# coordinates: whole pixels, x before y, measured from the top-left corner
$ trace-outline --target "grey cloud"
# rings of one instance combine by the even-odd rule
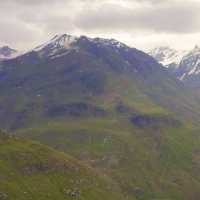
[[[47,39],[46,37],[52,36],[57,33],[82,34],[91,34],[96,36],[103,35],[109,36],[115,33],[123,35],[124,32],[129,33],[132,35],[136,32],[142,35],[154,32],[159,36],[160,33],[173,33],[177,34],[184,33],[191,33],[200,32],[200,11],[200,2],[197,0],[184,0],[184,4],[181,0],[97,0],[0,0],[0,25],[1,29],[0,34],[0,42],[13,44],[19,48],[23,47],[26,48]]]
[[[163,6],[153,6],[145,7],[137,9],[124,7],[120,7],[119,5],[106,4],[101,7],[97,9],[92,9],[85,11],[78,16],[75,21],[76,25],[81,29],[93,31],[94,30],[116,31],[119,30],[130,31],[139,29],[160,32],[168,32],[175,33],[173,32],[183,33],[187,33],[200,31],[200,20],[199,22],[200,14],[199,12],[200,8],[200,4],[196,3],[197,4],[187,3],[181,5],[177,3],[172,6],[170,4]]]
[[[72,32],[73,28],[74,28],[70,16],[73,15],[73,10],[71,6],[72,0],[59,0],[33,0],[8,0],[4,1],[0,1],[0,29],[1,27],[0,36],[0,44],[10,44],[17,48],[25,48],[33,46],[38,42],[45,40],[46,37],[51,36],[58,33],[65,32]],[[66,13],[60,13],[60,9],[61,10],[66,7]]]
[[[5,4],[3,5],[7,4],[11,4],[26,5],[38,5],[36,6],[43,4],[50,4],[58,2],[57,0],[7,0],[5,1],[0,3],[1,4]],[[62,1],[66,1],[64,0],[59,0]]]
[[[22,23],[16,23],[16,21],[10,22],[12,21],[0,21],[1,28],[0,35],[0,40],[5,44],[10,44],[14,46],[17,45],[20,49],[20,46],[23,50],[23,47],[24,43],[30,44],[29,43],[33,40],[38,39],[37,36],[37,35],[34,31],[24,24]]]
[[[176,1],[177,0],[134,0],[140,3],[144,3],[157,4],[164,4],[170,2],[172,3]]]
[[[41,27],[39,28],[42,29],[47,32],[56,32],[54,31],[61,32],[68,31],[72,32],[74,29],[75,28],[71,17],[70,16],[62,15],[53,15],[51,14],[47,15],[43,15],[37,14],[39,15],[33,15],[34,11],[33,12],[25,13],[24,14],[20,16],[20,19],[26,23],[33,25],[37,27]]]
[[[70,17],[64,16],[51,16],[47,18],[45,18],[41,21],[37,21],[36,25],[43,27],[43,30],[46,32],[55,33],[56,35],[56,31],[58,33],[69,33],[69,34],[73,32],[76,28],[73,23]]]
[[[96,3],[99,1],[97,0],[6,0],[2,2],[0,2],[0,4],[15,4],[25,6],[40,6],[42,5],[49,6],[53,4],[63,4],[78,3],[82,2],[89,3]],[[112,0],[110,0],[103,0],[101,1],[108,2]]]

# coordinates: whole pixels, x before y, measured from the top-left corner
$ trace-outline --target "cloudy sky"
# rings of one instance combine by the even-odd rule
[[[175,48],[182,49],[190,49],[196,44],[200,44],[200,0],[0,0],[0,45],[8,45],[21,50],[30,49],[58,34],[66,33],[76,35],[87,35],[91,37],[99,37],[114,38],[133,46],[142,49],[147,49],[162,45],[168,45]]]

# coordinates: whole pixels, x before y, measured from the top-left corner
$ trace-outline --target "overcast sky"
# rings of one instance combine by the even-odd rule
[[[200,44],[200,0],[0,0],[0,45],[8,45],[21,50],[30,49],[47,40],[48,40],[56,34],[60,34],[64,33],[76,35],[87,35],[91,37],[99,37],[114,38],[137,48],[143,49],[147,49],[158,46],[168,45],[175,48],[182,49],[190,49],[196,44]]]

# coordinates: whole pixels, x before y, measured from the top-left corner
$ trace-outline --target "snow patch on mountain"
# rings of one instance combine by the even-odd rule
[[[173,65],[174,68],[177,68],[179,64],[180,63],[182,58],[187,52],[185,51],[180,51],[164,46],[163,47],[159,47],[155,48],[154,49],[149,51],[148,54],[155,58],[156,60],[164,66],[168,68],[169,67]]]
[[[38,52],[45,49],[45,48],[49,48],[53,50],[57,50],[57,48],[64,48],[66,49],[71,47],[72,43],[74,43],[79,38],[70,35],[64,34],[62,35],[57,35],[54,37],[49,41],[35,48],[34,47],[34,51],[37,51]]]
[[[180,80],[185,82],[189,82],[190,85],[195,86],[199,86],[200,82],[200,47],[196,45],[192,50],[184,51],[179,51],[172,49],[168,47],[162,47],[156,48],[150,51],[149,50],[149,54],[155,58],[155,59],[166,67],[168,67],[171,72]]]
[[[182,79],[183,80],[189,77],[194,76],[200,74],[200,48],[197,46],[195,46],[195,48],[183,57],[179,66],[179,69],[177,70],[178,78]],[[184,78],[180,78],[184,76]]]
[[[116,51],[118,51],[122,48],[128,48],[126,45],[118,41],[113,39],[93,38],[82,36],[78,37],[65,34],[61,34],[63,35],[57,35],[50,40],[43,44],[38,46],[29,52],[37,52],[40,57],[47,57],[52,59],[60,57],[67,54],[72,50],[76,50],[76,51],[80,49],[79,41],[85,41],[83,40],[90,42],[99,46],[101,45],[103,46],[107,46],[112,47],[116,49]]]
[[[38,53],[40,57],[53,57],[51,58],[59,57],[59,55],[61,55],[65,54],[67,50],[73,49],[73,45],[78,39],[78,37],[71,36],[71,35],[64,34],[62,35],[57,35],[50,40],[43,44],[38,46],[31,51],[33,51]]]
[[[114,39],[110,39],[98,38],[89,38],[89,40],[95,43],[107,46],[112,46],[118,48],[125,48],[128,47],[124,44]]]

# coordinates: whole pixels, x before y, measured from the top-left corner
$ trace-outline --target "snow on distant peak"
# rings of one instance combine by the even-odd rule
[[[175,65],[173,66],[177,67],[181,61],[182,57],[186,54],[186,51],[179,51],[166,46],[162,46],[164,47],[159,47],[155,48],[152,50],[148,52],[148,53],[164,66],[167,67],[171,66],[169,65]]]
[[[190,51],[182,58],[179,68],[178,72],[179,76],[178,78],[182,77],[183,75],[184,74],[185,74],[183,79],[187,78],[191,76],[200,74],[200,49],[196,44],[195,48],[194,48]]]
[[[179,51],[172,49],[168,47],[161,47],[153,49],[149,54],[153,56],[155,59],[166,67],[170,67],[173,71],[177,77],[179,79],[183,81],[187,79],[200,74],[200,48],[197,44],[192,50],[188,51]]]

